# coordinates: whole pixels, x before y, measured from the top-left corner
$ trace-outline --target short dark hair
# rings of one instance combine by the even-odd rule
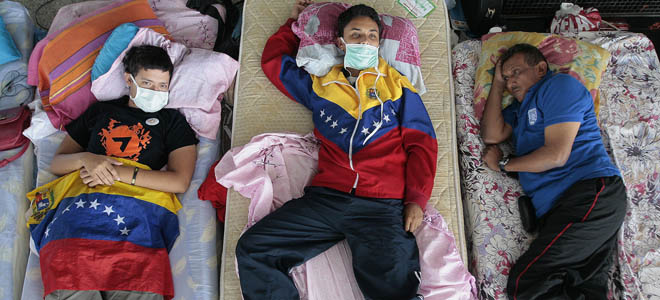
[[[508,60],[516,54],[521,53],[524,55],[525,61],[529,66],[534,66],[542,61],[546,63],[549,67],[548,63],[542,52],[536,47],[529,44],[521,43],[522,44],[517,44],[509,48],[500,58],[502,65]]]
[[[349,8],[345,11],[340,14],[338,18],[337,27],[339,37],[343,37],[344,28],[351,22],[354,18],[364,16],[371,18],[377,24],[379,32],[379,38],[382,33],[382,25],[378,14],[375,9],[366,5],[361,4],[355,5]]]
[[[148,70],[149,69],[155,69],[169,72],[170,78],[171,78],[173,71],[173,65],[166,50],[160,47],[149,45],[142,45],[140,46],[135,46],[128,50],[122,61],[125,68],[125,72],[129,73],[134,76],[136,76],[140,69]]]

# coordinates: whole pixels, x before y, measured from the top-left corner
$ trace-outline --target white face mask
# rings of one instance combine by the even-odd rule
[[[358,70],[362,70],[367,69],[373,67],[377,67],[378,63],[378,52],[379,48],[368,44],[350,44],[346,43],[344,39],[340,38],[345,46],[344,67],[351,68]]]
[[[167,105],[168,101],[168,91],[157,91],[140,87],[133,76],[130,73],[129,75],[136,87],[136,93],[135,97],[130,97],[130,93],[129,95],[130,99],[134,101],[135,105],[142,110],[149,113],[156,112],[160,110]]]

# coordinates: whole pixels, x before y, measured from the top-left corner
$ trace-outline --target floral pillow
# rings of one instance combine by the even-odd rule
[[[292,24],[292,31],[301,39],[296,59],[297,65],[304,68],[308,73],[318,76],[325,76],[334,65],[343,63],[343,53],[335,44],[337,36],[337,19],[340,14],[353,5],[344,3],[326,2],[310,4],[299,16],[297,21]],[[379,54],[391,66],[408,78],[420,95],[426,91],[422,77],[420,52],[416,27],[411,21],[405,18],[383,14],[379,14],[383,29]]]
[[[476,118],[481,119],[489,93],[496,63],[502,53],[512,46],[519,43],[526,43],[538,47],[548,61],[550,70],[571,75],[584,84],[593,97],[596,115],[598,115],[599,107],[599,95],[598,88],[600,84],[602,74],[606,69],[611,54],[599,46],[569,38],[546,34],[525,32],[507,32],[484,35],[482,39],[482,50],[476,75],[474,93],[474,110]],[[503,109],[514,101],[513,96],[505,92],[502,104]]]

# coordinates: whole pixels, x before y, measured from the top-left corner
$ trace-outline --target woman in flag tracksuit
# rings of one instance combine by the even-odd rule
[[[320,77],[311,75],[297,66],[294,56],[300,43],[291,28],[301,10],[312,1],[298,0],[290,19],[267,41],[262,58],[263,71],[280,91],[312,112],[316,136],[321,142],[318,172],[302,198],[292,200],[260,221],[244,233],[237,245],[236,254],[244,299],[298,299],[299,295],[288,273],[289,269],[304,262],[346,238],[352,252],[354,272],[360,289],[367,299],[411,299],[415,297],[419,281],[418,249],[412,233],[421,222],[424,209],[431,193],[436,166],[437,144],[433,127],[424,105],[410,82],[377,55],[381,29],[377,13],[372,8],[362,5],[351,7],[338,18],[338,46],[346,52],[344,64],[333,67],[327,75]]]

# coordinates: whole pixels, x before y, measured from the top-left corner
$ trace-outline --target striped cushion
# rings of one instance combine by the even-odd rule
[[[121,0],[111,4],[88,14],[82,17],[68,27],[47,37],[47,43],[42,49],[41,53],[32,53],[30,65],[37,63],[38,72],[37,77],[31,79],[37,82],[43,106],[55,128],[61,128],[84,112],[96,99],[91,92],[91,72],[93,64],[103,45],[115,27],[121,24],[130,22],[140,27],[148,27],[157,32],[168,35],[163,23],[156,17],[147,0]]]

